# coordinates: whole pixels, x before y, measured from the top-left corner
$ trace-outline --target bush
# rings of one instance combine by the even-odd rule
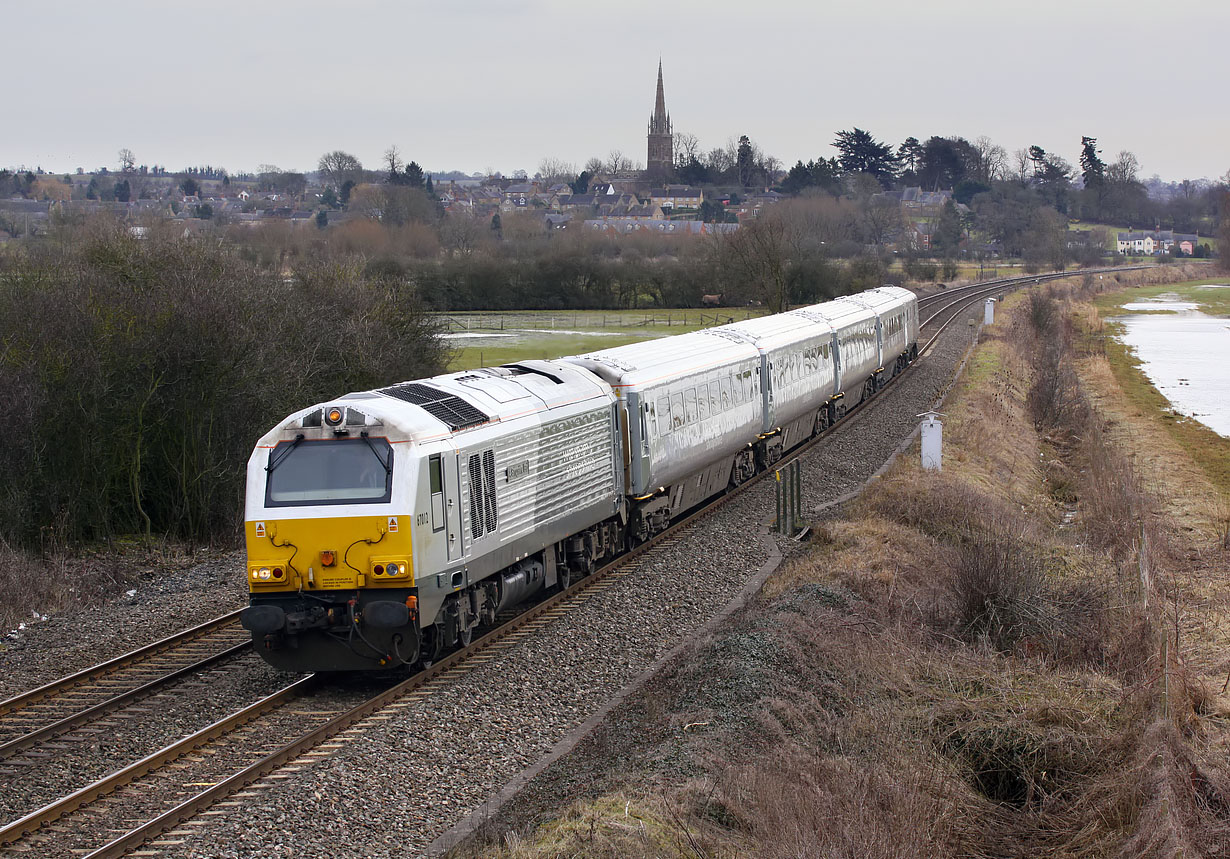
[[[960,630],[964,637],[974,639],[985,637],[997,650],[1008,651],[1027,635],[1035,635],[1051,626],[1053,611],[1046,593],[1046,571],[1041,559],[1018,538],[1006,533],[987,532],[978,534],[961,546],[951,584],[951,589]]]
[[[0,258],[0,332],[0,392],[16,431],[0,450],[0,466],[7,477],[0,492],[0,538],[16,546],[51,546],[135,532],[203,539],[231,531],[240,519],[245,465],[255,439],[291,410],[348,391],[438,372],[447,356],[413,297],[401,285],[364,277],[358,267],[304,265],[289,279],[246,262],[216,245],[155,234],[144,240],[133,238],[122,224],[91,223],[84,232],[58,236],[55,247],[35,246],[29,255]]]

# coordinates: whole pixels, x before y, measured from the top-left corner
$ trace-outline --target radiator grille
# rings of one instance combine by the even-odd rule
[[[476,454],[469,457],[468,463],[470,498],[470,521],[473,540],[483,536],[484,531],[483,512],[480,498],[482,493],[482,476],[479,456]]]
[[[457,396],[420,383],[406,383],[379,390],[379,393],[419,406],[447,425],[454,431],[488,422],[490,417],[472,404]]]

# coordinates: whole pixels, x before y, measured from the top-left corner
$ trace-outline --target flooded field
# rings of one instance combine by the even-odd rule
[[[706,310],[616,311],[478,313],[440,315],[442,336],[456,351],[449,370],[462,370],[532,359],[547,359],[583,353],[701,329],[757,316],[765,312],[762,308],[715,308]]]
[[[1155,297],[1122,305],[1129,314],[1111,318],[1119,329],[1118,338],[1133,351],[1140,362],[1141,368],[1161,394],[1181,413],[1193,417],[1223,436],[1230,437],[1230,318],[1207,314],[1199,309],[1205,302],[1186,300],[1177,294],[1163,292]],[[1229,293],[1230,285],[1204,285],[1199,289]]]

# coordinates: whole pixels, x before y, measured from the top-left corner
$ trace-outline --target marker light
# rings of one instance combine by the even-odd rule
[[[380,564],[376,564],[373,568],[373,573],[378,576],[384,574],[384,566]]]
[[[274,567],[272,570],[272,577],[275,579],[282,579],[284,576],[284,572],[283,568],[279,567]]]
[[[326,413],[326,420],[329,425],[336,426],[341,423],[343,416],[342,410],[338,407],[330,407]]]
[[[330,567],[334,565],[336,561],[335,552],[331,550],[325,550],[320,553],[321,564],[325,567]]]

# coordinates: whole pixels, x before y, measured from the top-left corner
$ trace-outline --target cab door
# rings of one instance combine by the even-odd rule
[[[461,526],[460,503],[460,484],[456,451],[431,457],[431,510],[433,531],[442,530],[447,546],[447,558],[449,562],[461,560],[464,554],[464,537]]]

